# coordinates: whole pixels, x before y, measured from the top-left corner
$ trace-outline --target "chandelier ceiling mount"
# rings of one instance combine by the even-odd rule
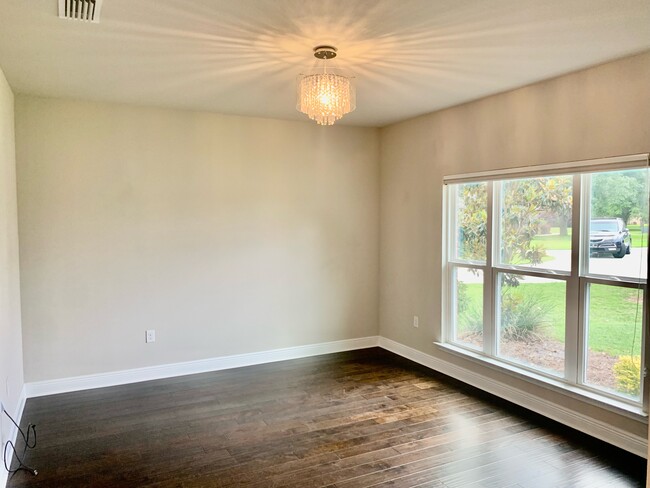
[[[315,57],[319,59],[329,60],[335,58],[337,55],[337,50],[335,47],[324,45],[318,46],[313,49]]]

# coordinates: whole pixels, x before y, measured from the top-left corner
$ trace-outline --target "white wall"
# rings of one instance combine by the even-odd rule
[[[378,129],[342,127],[320,127],[315,124],[18,96],[16,102],[16,131],[25,367],[26,381],[37,381],[375,335],[378,327]],[[145,329],[156,329],[156,344],[144,344]]]
[[[493,169],[650,152],[650,52],[635,56],[414,119],[381,130],[380,256],[380,335],[481,375],[518,387],[534,395],[601,420],[614,427],[646,438],[648,429],[643,422],[614,414],[554,392],[527,384],[441,351],[432,344],[441,334],[442,207],[442,179],[444,175]],[[418,329],[412,327],[412,315],[419,315],[420,325]]]
[[[16,192],[15,142],[14,131],[14,96],[0,68],[0,400],[10,414],[14,416],[18,407],[23,386],[23,362],[21,328],[19,262]],[[7,418],[0,411],[0,439],[3,444],[12,430]],[[0,472],[5,469],[0,464]]]

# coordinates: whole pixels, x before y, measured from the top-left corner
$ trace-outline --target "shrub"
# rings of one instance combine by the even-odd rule
[[[461,281],[457,281],[457,310],[460,315],[466,310],[469,305],[469,299],[467,295],[467,284]]]
[[[542,296],[530,294],[519,294],[512,291],[514,287],[507,287],[502,296],[501,311],[501,333],[503,338],[507,340],[529,340],[539,338],[539,334],[540,329],[548,325],[548,313],[553,307]]]
[[[465,306],[465,308],[462,313],[459,313],[459,332],[463,334],[482,335],[483,329],[483,314],[482,307],[478,304],[470,303]]]
[[[517,290],[518,286],[510,286],[506,285],[503,289],[501,304],[501,337],[506,340],[530,340],[539,339],[540,330],[549,325],[549,313],[553,307],[543,295],[536,294],[522,293]],[[481,304],[472,302],[466,295],[465,286],[461,287],[459,282],[458,303],[458,332],[462,334],[477,335],[483,334],[483,312]]]
[[[464,282],[458,280],[457,287],[457,303],[458,325],[458,331],[461,336],[466,334],[473,335],[482,335],[483,329],[482,296],[479,303],[475,302],[468,294],[468,285]],[[476,270],[470,270],[472,273]]]
[[[620,356],[613,368],[619,391],[634,396],[638,396],[640,392],[640,356]]]

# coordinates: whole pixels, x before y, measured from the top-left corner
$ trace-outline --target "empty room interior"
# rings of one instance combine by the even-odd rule
[[[47,487],[635,487],[646,486],[649,386],[647,367],[650,105],[650,2],[644,0],[0,0],[0,437],[4,457],[0,487]]]

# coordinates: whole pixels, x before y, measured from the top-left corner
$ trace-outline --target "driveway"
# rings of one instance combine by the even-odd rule
[[[636,277],[640,275],[643,278],[647,278],[647,248],[639,249],[632,248],[630,254],[619,259],[611,257],[592,257],[589,261],[589,269],[591,273],[609,276],[628,277]],[[555,259],[542,263],[547,267],[552,269],[570,271],[570,251],[566,250],[548,250],[547,254]],[[458,271],[458,278],[465,283],[482,283],[482,276],[477,276],[468,270],[461,268]],[[546,279],[530,277],[525,278],[525,283],[542,282]]]
[[[632,248],[630,254],[618,259],[610,256],[592,257],[589,260],[589,272],[595,274],[623,277],[647,277],[647,248],[639,249]],[[566,270],[570,270],[570,251],[563,251],[551,250],[546,253],[556,259],[549,261],[547,265],[556,269]]]

